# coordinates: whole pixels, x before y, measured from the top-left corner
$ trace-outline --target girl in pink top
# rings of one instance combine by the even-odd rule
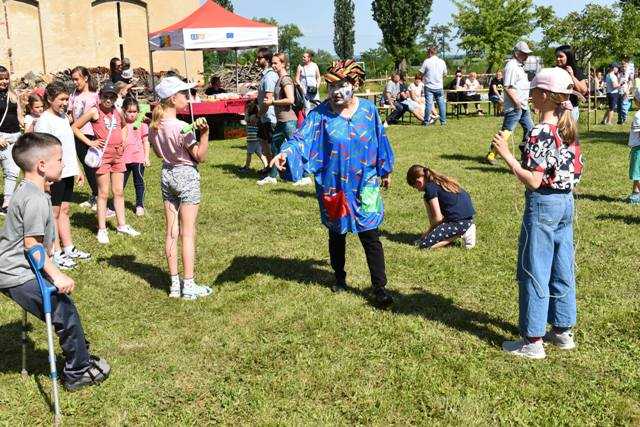
[[[76,137],[89,146],[103,151],[102,159],[100,165],[96,170],[98,189],[97,211],[98,223],[97,239],[100,244],[109,244],[109,239],[106,224],[107,201],[111,187],[118,226],[117,232],[134,237],[141,234],[130,226],[126,224],[124,204],[124,173],[126,169],[123,157],[127,133],[126,124],[115,108],[114,103],[117,97],[113,83],[107,82],[100,91],[100,101],[97,107],[92,107],[74,122],[73,130]],[[96,140],[90,140],[83,133],[81,128],[90,122]]]
[[[200,138],[198,143],[192,131],[184,128],[189,124],[176,119],[176,110],[188,107],[188,91],[195,85],[185,83],[176,77],[166,77],[154,88],[162,101],[154,110],[150,128],[149,139],[156,155],[163,160],[163,168],[161,174],[161,187],[164,204],[166,230],[165,249],[171,280],[170,297],[187,299],[191,300],[210,295],[213,291],[210,287],[197,285],[194,280],[196,221],[200,199],[200,176],[196,166],[205,160],[208,149],[208,126],[205,122],[199,126]],[[179,279],[177,244],[178,235],[181,239],[184,279],[182,287]]]
[[[139,111],[139,106],[137,101],[132,98],[125,98],[123,105],[123,109],[127,130],[127,140],[123,156],[123,159],[126,165],[126,170],[124,178],[124,188],[131,173],[133,176],[136,198],[136,216],[144,216],[144,194],[145,190],[144,175],[144,169],[150,165],[149,154],[148,127],[147,123],[140,123],[139,127],[135,124]]]
[[[78,120],[85,112],[98,105],[99,99],[97,92],[97,87],[95,81],[91,76],[87,68],[82,66],[78,66],[72,69],[71,76],[75,86],[75,90],[70,97],[68,110],[71,114],[74,121]],[[95,208],[98,192],[95,169],[92,168],[85,164],[83,160],[90,146],[86,144],[77,137],[75,140],[76,151],[80,160],[81,160],[86,179],[90,187],[92,195],[89,201],[81,203],[81,206],[86,207]],[[95,139],[93,129],[90,123],[87,123],[80,129],[87,139],[91,140]]]

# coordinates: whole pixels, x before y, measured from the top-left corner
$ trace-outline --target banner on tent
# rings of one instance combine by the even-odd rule
[[[248,48],[262,46],[277,45],[278,40],[277,27],[258,27],[254,28],[232,27],[224,27],[220,28],[207,28],[185,29],[172,32],[159,34],[150,39],[150,46],[152,50],[174,50],[223,49]]]

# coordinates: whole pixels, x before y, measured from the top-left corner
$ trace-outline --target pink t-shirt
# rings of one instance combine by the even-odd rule
[[[119,112],[114,107],[107,115],[98,107],[99,118],[94,122],[90,122],[95,136],[97,140],[104,141],[108,138],[107,145],[116,149],[119,149],[123,142],[122,127],[122,118]]]
[[[189,124],[174,118],[164,119],[160,122],[159,130],[150,129],[149,134],[149,139],[163,159],[164,163],[172,166],[181,165],[195,165],[196,163],[191,156],[187,149],[196,143],[195,137],[191,131],[186,134],[181,134],[181,130]]]
[[[127,124],[127,143],[124,150],[123,159],[126,164],[137,163],[145,163],[144,146],[143,139],[148,136],[149,130],[147,124],[143,123],[141,125],[138,129],[134,129],[133,123]]]
[[[86,92],[78,93],[74,92],[71,96],[69,102],[69,106],[68,108],[72,113],[74,120],[78,120],[81,116],[91,108],[97,106],[99,102],[99,95],[95,92]],[[81,128],[82,133],[85,135],[94,135],[94,133],[90,121]]]

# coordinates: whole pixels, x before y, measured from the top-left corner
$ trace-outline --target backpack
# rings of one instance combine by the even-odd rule
[[[297,113],[300,111],[304,110],[305,106],[305,95],[304,90],[300,84],[294,82],[294,102],[291,108]]]

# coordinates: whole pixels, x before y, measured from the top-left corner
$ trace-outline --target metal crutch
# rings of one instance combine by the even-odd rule
[[[47,284],[42,276],[41,271],[44,266],[46,257],[44,246],[39,244],[30,248],[27,252],[27,258],[31,268],[34,273],[42,295],[47,333],[48,350],[50,369],[50,376],[52,383],[52,399],[54,408],[54,425],[59,425],[61,420],[61,416],[59,399],[58,378],[55,356],[53,338],[52,312],[51,295],[57,292],[57,288]]]

